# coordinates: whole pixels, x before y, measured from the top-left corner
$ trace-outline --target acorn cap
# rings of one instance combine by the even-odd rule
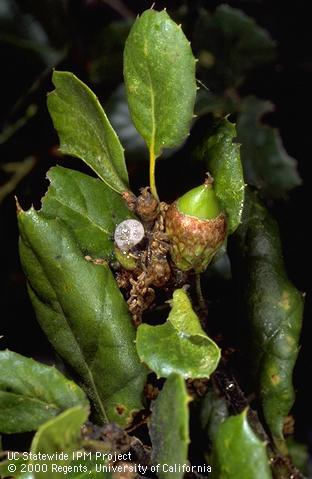
[[[191,190],[181,197],[170,206],[166,214],[166,232],[170,240],[170,251],[172,259],[178,268],[183,271],[189,271],[193,269],[195,272],[200,273],[204,271],[226,238],[226,217],[222,212],[213,188],[212,179],[208,178],[204,184]]]

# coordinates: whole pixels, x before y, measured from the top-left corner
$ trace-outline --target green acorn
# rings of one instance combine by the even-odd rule
[[[172,259],[178,268],[183,271],[188,271],[193,269],[196,273],[200,273],[204,271],[226,238],[226,218],[221,209],[213,187],[213,179],[209,176],[204,184],[190,190],[172,204],[167,211],[166,216],[166,232],[170,240],[170,250]]]

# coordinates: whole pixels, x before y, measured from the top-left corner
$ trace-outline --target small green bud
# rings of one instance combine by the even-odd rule
[[[127,252],[123,251],[121,251],[116,245],[114,249],[116,259],[123,268],[129,271],[133,271],[137,266],[137,260],[134,256]]]
[[[183,271],[195,270],[195,272],[199,273],[204,271],[226,238],[226,219],[221,209],[213,187],[213,181],[211,177],[208,177],[205,183],[187,192],[170,206],[166,214],[166,232],[170,240],[170,250],[172,258],[177,267]]]

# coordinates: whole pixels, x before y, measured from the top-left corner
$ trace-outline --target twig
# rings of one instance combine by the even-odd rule
[[[198,302],[200,309],[200,315],[203,315],[201,316],[206,317],[208,313],[208,308],[204,297],[202,292],[201,283],[201,277],[199,273],[196,273],[195,277],[196,291]]]
[[[19,130],[36,114],[38,109],[36,104],[31,104],[26,110],[24,116],[20,117],[16,122],[7,126],[0,134],[0,144],[4,143],[9,139]]]
[[[0,204],[4,199],[7,195],[14,191],[17,186],[22,179],[30,172],[33,167],[35,163],[35,157],[27,157],[24,161],[7,163],[1,166],[1,169],[6,173],[11,173],[12,175],[10,179],[0,187]]]

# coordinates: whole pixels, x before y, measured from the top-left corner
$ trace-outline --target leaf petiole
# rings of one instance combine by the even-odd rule
[[[150,186],[151,192],[155,198],[159,201],[159,199],[156,186],[155,177],[155,173],[156,157],[153,144],[151,145],[149,153],[150,153],[149,175],[150,177]]]

